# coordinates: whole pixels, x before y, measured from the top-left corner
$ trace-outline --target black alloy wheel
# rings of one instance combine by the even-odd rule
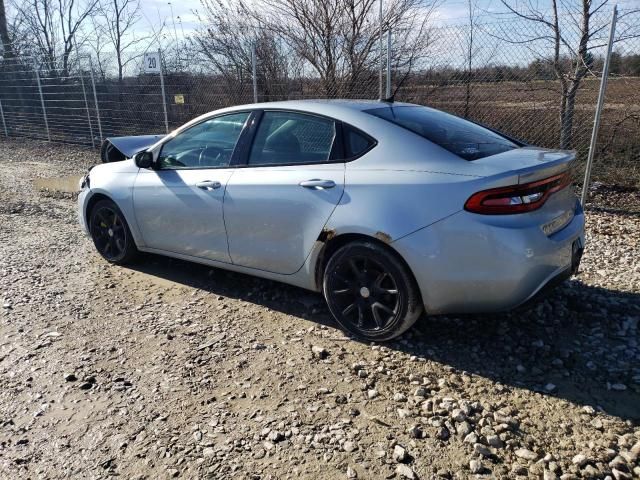
[[[359,337],[371,340],[388,340],[399,335],[411,327],[421,312],[422,306],[417,288],[409,271],[393,252],[378,244],[365,242],[354,242],[338,250],[330,259],[325,270],[324,283],[324,292],[329,308],[339,324],[346,330]]]
[[[122,213],[115,204],[109,200],[100,200],[92,209],[90,215],[90,233],[96,248],[101,255],[107,260],[113,263],[122,264],[130,262],[137,252],[130,231]]]

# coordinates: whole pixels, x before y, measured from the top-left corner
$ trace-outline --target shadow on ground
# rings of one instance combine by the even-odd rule
[[[640,341],[639,337],[640,295],[592,287],[572,279],[558,287],[546,297],[528,308],[509,313],[442,317],[422,317],[414,328],[398,340],[385,345],[391,348],[478,375],[499,383],[508,388],[520,388],[564,399],[580,405],[588,405],[635,424],[640,424]],[[321,324],[335,326],[321,295],[294,287],[254,277],[154,255],[146,255],[144,260],[131,268],[140,272],[227,297],[236,298]]]

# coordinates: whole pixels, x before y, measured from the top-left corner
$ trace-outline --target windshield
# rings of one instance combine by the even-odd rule
[[[367,110],[365,112],[383,119],[405,128],[419,135],[466,160],[475,160],[504,152],[512,149],[519,148],[519,145],[503,136],[474,123],[438,110],[419,106],[389,106],[385,107]]]

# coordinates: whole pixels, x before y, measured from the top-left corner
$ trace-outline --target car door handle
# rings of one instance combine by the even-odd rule
[[[206,180],[208,181],[204,181],[198,182],[194,185],[201,189],[207,190],[211,190],[220,188],[222,184],[218,181],[214,181]]]
[[[299,183],[299,185],[305,188],[318,189],[327,189],[332,188],[336,186],[335,182],[331,180],[315,179],[304,181]]]

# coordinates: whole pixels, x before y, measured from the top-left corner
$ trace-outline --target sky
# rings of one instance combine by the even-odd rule
[[[176,0],[172,1],[162,0],[141,0],[142,12],[149,25],[160,25],[165,18],[168,26],[179,38],[183,34],[187,35],[198,27],[198,21],[194,12],[201,8],[200,0]],[[448,25],[465,23],[468,13],[468,0],[443,0],[434,15],[434,25]],[[478,16],[486,18],[506,10],[500,0],[475,0],[477,4]],[[640,8],[640,0],[610,0],[609,10],[616,2],[620,8]],[[539,5],[541,9],[549,9],[551,0],[528,0]],[[512,3],[518,4],[518,0],[512,0]]]
[[[171,2],[164,0],[141,0],[143,17],[151,24],[156,25],[161,24],[162,19],[166,19],[168,27],[172,30],[175,22],[177,36],[181,36],[183,31],[186,35],[198,27],[197,16],[193,13],[201,8],[200,0],[175,0]],[[445,0],[435,13],[435,23],[443,24],[458,23],[464,20],[467,13],[467,0]],[[478,0],[478,6],[479,10],[491,12],[500,9],[500,0]],[[547,3],[543,0],[542,3]]]
[[[145,20],[139,25],[142,30],[150,25],[158,26],[165,20],[164,40],[170,44],[175,37],[179,39],[201,27],[195,12],[201,8],[200,0],[141,0],[142,14]],[[522,29],[522,39],[540,38],[535,26],[529,23],[518,27],[512,16],[509,21],[503,16],[507,11],[501,0],[474,0],[476,4],[476,17],[479,23],[488,23],[485,28],[500,36],[505,37],[504,31]],[[538,54],[530,54],[532,50],[547,52],[548,45],[537,45],[529,50],[523,46],[502,48],[498,51],[490,50],[496,42],[490,38],[490,33],[486,33],[483,41],[487,46],[487,61],[524,65],[536,58]],[[441,0],[433,16],[432,26],[468,25],[468,0]],[[614,4],[618,4],[620,9],[640,8],[640,0],[611,0],[602,10],[603,19],[608,19]],[[542,11],[550,13],[551,0],[509,0],[511,5],[532,4]],[[443,61],[456,64],[460,62],[457,50],[437,53]],[[453,34],[453,45],[460,40],[458,29],[440,31]],[[579,7],[580,0],[564,2],[565,6],[572,3]],[[478,47],[477,57],[482,58],[481,52],[482,48]],[[626,50],[628,46],[622,45],[619,49]],[[496,19],[502,19],[500,25],[496,24]],[[593,52],[601,55],[601,49]],[[572,31],[566,28],[564,33]]]

